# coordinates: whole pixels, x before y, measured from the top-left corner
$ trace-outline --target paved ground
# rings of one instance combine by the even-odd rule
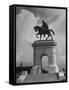
[[[35,75],[31,75],[33,74],[27,75],[23,80],[22,78],[20,82],[20,80],[16,83],[25,83],[38,82],[47,82],[56,81],[60,81],[64,79],[65,78],[62,78],[59,80],[56,73],[51,74],[47,73],[49,74],[45,74]]]

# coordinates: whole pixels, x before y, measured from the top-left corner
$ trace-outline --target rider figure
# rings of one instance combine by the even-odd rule
[[[49,29],[47,24],[43,19],[42,22],[42,26],[41,27],[45,29]]]

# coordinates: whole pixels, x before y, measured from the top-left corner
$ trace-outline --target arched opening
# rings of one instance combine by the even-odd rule
[[[41,58],[41,65],[42,73],[48,73],[48,56],[46,55],[42,55]]]

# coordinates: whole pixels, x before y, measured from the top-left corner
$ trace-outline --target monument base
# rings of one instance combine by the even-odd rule
[[[33,59],[34,59],[33,63],[33,67],[31,71],[32,74],[41,74],[42,72],[42,58],[43,56],[47,56],[48,58],[48,64],[49,68],[48,72],[51,73],[58,73],[59,71],[56,61],[56,47],[57,43],[53,40],[46,40],[48,41],[44,40],[40,40],[38,41],[34,41],[33,45],[32,43],[33,51]]]
[[[49,65],[48,68],[48,73],[59,73],[59,69],[57,65]],[[41,68],[40,66],[34,66],[31,70],[31,74],[36,75],[38,75],[42,73]]]
[[[59,71],[59,69],[57,65],[49,65],[48,68],[48,72],[51,73],[58,73]]]
[[[39,66],[34,66],[31,70],[31,74],[35,75],[40,74],[41,74],[41,67]]]

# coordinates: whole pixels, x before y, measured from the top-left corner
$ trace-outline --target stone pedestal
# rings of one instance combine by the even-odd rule
[[[33,68],[31,70],[31,74],[35,75],[38,74],[36,75],[41,74],[41,67],[39,66],[33,66]]]
[[[33,67],[31,72],[34,74],[41,74],[42,64],[42,58],[44,55],[48,56],[48,64],[49,70],[48,68],[49,71],[47,72],[52,73],[57,73],[58,71],[58,67],[56,63],[56,45],[57,45],[55,41],[51,40],[53,41],[48,40],[50,41],[42,40],[38,40],[40,41],[34,41],[33,45],[32,43],[33,51],[33,61],[34,59],[33,63]]]

